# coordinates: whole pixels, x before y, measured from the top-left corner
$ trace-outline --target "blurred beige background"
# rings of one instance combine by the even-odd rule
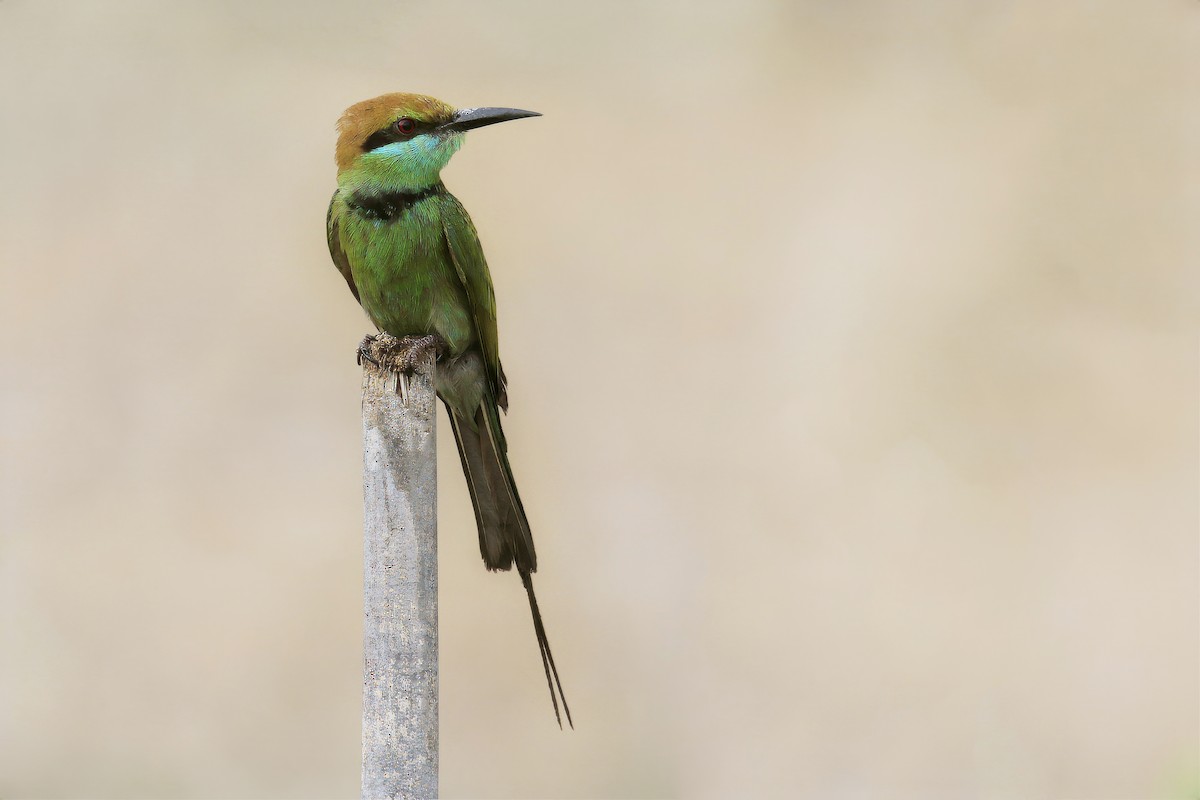
[[[505,426],[543,560],[538,589],[579,730],[555,728],[519,581],[484,571],[448,425],[441,424],[442,784],[446,798],[1183,798],[1200,792],[1200,562],[1197,446],[1200,165],[1200,5],[1173,1],[512,3],[54,2],[0,1],[0,264],[0,797],[327,798],[356,796],[358,786],[361,553],[359,378],[352,351],[369,326],[328,259],[324,237],[336,118],[347,104],[390,90],[424,91],[457,104],[532,107],[545,117],[473,133],[444,176],[475,217],[495,275],[512,409]]]

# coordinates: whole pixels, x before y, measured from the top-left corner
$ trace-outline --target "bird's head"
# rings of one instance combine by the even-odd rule
[[[345,111],[338,124],[339,137],[336,150],[339,184],[374,189],[379,191],[418,190],[437,184],[440,172],[461,145],[465,131],[499,122],[541,115],[536,112],[507,108],[479,108],[457,109],[431,97],[406,93],[391,93],[355,104]]]

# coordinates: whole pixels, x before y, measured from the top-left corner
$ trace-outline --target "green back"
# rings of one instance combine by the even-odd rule
[[[502,407],[507,404],[499,356],[495,297],[487,264],[474,226],[462,203],[443,189],[417,201],[389,221],[365,218],[349,207],[345,188],[337,191],[332,198],[327,219],[327,236],[331,256],[355,297],[380,329],[397,336],[437,333],[444,338],[455,356],[474,346],[482,356],[493,397]]]

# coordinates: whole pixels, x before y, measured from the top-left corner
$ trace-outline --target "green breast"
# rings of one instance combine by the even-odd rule
[[[449,255],[442,223],[442,196],[428,196],[398,210],[392,219],[373,218],[351,208],[340,194],[334,204],[341,240],[364,309],[379,328],[394,336],[438,334],[448,343],[452,354],[457,355],[473,344],[476,338],[468,300]]]

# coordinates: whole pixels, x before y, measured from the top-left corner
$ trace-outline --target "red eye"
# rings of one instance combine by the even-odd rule
[[[394,122],[394,127],[397,132],[403,135],[411,135],[416,131],[417,123],[412,119],[407,117],[403,117]]]

